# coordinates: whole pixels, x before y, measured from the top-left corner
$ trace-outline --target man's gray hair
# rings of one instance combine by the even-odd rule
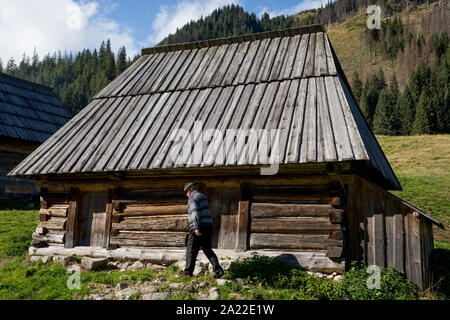
[[[187,192],[189,189],[192,193],[192,191],[197,190],[198,190],[198,186],[193,182],[188,182],[190,183],[186,183],[184,187],[184,192]]]

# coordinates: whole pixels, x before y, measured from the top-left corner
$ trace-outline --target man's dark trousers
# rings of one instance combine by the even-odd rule
[[[192,230],[189,234],[187,242],[186,261],[186,267],[184,273],[192,276],[194,270],[198,253],[201,248],[213,267],[213,270],[216,274],[222,270],[217,257],[211,248],[212,227],[200,227],[201,236],[197,236]]]

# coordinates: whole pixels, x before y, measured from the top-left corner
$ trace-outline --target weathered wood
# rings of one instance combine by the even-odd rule
[[[405,223],[407,220],[407,228],[405,227],[407,236],[408,248],[407,253],[406,251],[407,257],[406,258],[409,263],[409,269],[410,273],[408,278],[419,287],[423,287],[422,262],[421,249],[420,228],[420,219],[414,216],[412,212],[405,216]]]
[[[119,188],[113,191],[113,201],[120,201],[125,203],[130,202],[155,203],[159,203],[163,202],[167,203],[174,202],[186,202],[187,200],[183,190],[181,188],[178,190],[157,189],[141,190],[127,190]]]
[[[40,214],[44,214],[48,216],[49,217],[67,217],[68,206],[64,207],[55,207],[53,206],[47,209],[42,209],[40,210]]]
[[[157,216],[135,217],[130,217],[125,219],[118,223],[112,223],[112,230],[120,230],[153,231],[188,231],[189,229],[187,215],[179,216],[181,215],[171,216]]]
[[[124,247],[130,246],[131,247],[184,247],[185,238],[186,234],[185,232],[175,233],[177,232],[162,232],[164,233],[148,232],[125,231],[123,232],[119,232],[118,236],[112,237],[111,235],[110,240],[111,244],[115,244]]]
[[[73,188],[71,188],[70,193],[70,198],[68,210],[68,215],[66,227],[65,248],[71,248],[75,246],[77,242],[78,238],[78,213],[80,209],[81,205],[81,199],[80,190]]]
[[[35,232],[35,233],[32,234],[32,239],[38,241],[49,243],[56,243],[63,244],[64,242],[64,234],[56,234],[48,233],[45,235],[41,235]]]
[[[121,215],[130,217],[135,216],[140,216],[163,215],[174,215],[178,214],[180,215],[187,214],[187,204],[181,205],[172,205],[168,206],[162,205],[154,206],[156,205],[143,205],[137,204],[139,205],[127,205],[121,214]]]
[[[48,230],[46,228],[42,227],[37,227],[35,231],[36,233],[41,235],[45,234]]]
[[[329,217],[330,212],[335,209],[328,205],[304,204],[298,204],[276,203],[252,203],[251,210],[251,217],[254,218],[284,217]]]
[[[46,221],[40,221],[38,226],[44,228],[48,230],[65,230],[66,228],[66,223],[67,219],[65,218],[57,218],[55,217],[50,219]]]
[[[374,246],[375,252],[375,264],[382,267],[386,267],[386,242],[385,244],[386,237],[384,219],[384,213],[375,213],[374,216],[374,226],[375,248]],[[381,205],[380,203],[377,205]]]
[[[44,248],[37,248],[34,254],[38,256],[70,256],[74,255],[79,256],[87,256],[97,258],[107,258],[123,260],[137,260],[160,264],[169,265],[185,258],[185,248],[133,248],[129,247],[112,250],[108,250],[103,248],[83,247],[77,247],[68,249],[52,245],[52,246]],[[315,272],[337,272],[342,274],[345,270],[345,263],[333,261],[326,256],[326,250],[302,251],[259,250],[240,252],[234,250],[214,249],[215,252],[219,259],[232,259],[232,260],[248,258],[256,253],[262,256],[266,256],[275,257],[290,265],[303,268]],[[198,260],[207,260],[204,255],[200,250]]]
[[[220,215],[220,230],[218,240],[218,247],[225,249],[235,249],[237,244],[238,215]]]
[[[282,194],[276,193],[272,191],[272,193],[254,193],[252,197],[254,201],[260,201],[264,200],[275,201],[305,201],[326,203],[330,202],[330,196],[326,194],[319,193],[287,194],[288,193]]]
[[[248,231],[249,227],[249,217],[250,219],[249,213],[250,205],[249,201],[239,201],[238,208],[238,228],[237,243],[236,247],[238,251],[243,251],[247,250],[249,245],[248,241],[249,239],[248,235],[249,235]]]
[[[326,256],[330,258],[338,258],[342,257],[343,251],[343,247],[341,246],[328,246],[327,248],[327,252]]]
[[[111,232],[112,224],[112,216],[113,206],[111,200],[111,190],[109,193],[109,200],[106,206],[105,226],[104,229],[104,237],[103,248],[109,248],[110,232]]]
[[[330,211],[329,216],[330,222],[333,223],[337,224],[338,223],[342,223],[343,218],[344,214],[344,210],[336,209]]]
[[[433,238],[432,223],[424,217],[420,217],[420,225],[421,241],[422,241],[421,245],[422,253],[421,251],[422,261],[423,284],[422,288],[428,288],[432,283],[430,264],[431,254],[434,248]]]
[[[94,193],[84,193],[83,195],[82,208],[80,214],[80,229],[78,245],[86,245],[102,247],[104,245],[105,231],[106,208],[108,201],[110,195],[106,192],[96,192]]]
[[[44,222],[48,220],[49,219],[49,215],[46,213],[44,213],[40,212],[39,215],[39,221]]]
[[[318,235],[292,234],[280,234],[258,233],[252,233],[250,237],[250,249],[257,249],[270,248],[274,249],[278,248],[287,249],[313,249],[326,250],[328,246],[342,246],[343,244],[341,240],[328,239],[327,235],[322,236]]]
[[[340,225],[331,224],[327,218],[292,217],[283,217],[281,218],[253,219],[251,225],[251,232],[268,233],[317,233],[328,234],[332,231],[342,230]]]
[[[330,200],[330,205],[337,206],[341,204],[341,200],[340,197],[332,197]]]

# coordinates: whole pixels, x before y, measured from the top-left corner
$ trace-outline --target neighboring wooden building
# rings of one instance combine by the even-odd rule
[[[213,40],[156,47],[143,50],[143,56],[96,96],[91,103],[12,171],[11,175],[34,179],[42,186],[40,223],[33,236],[32,255],[83,255],[146,260],[166,264],[184,258],[184,237],[188,228],[186,200],[181,187],[188,181],[196,181],[210,200],[215,228],[213,243],[220,256],[243,257],[255,252],[278,257],[309,270],[343,273],[351,260],[359,260],[369,264],[394,266],[420,287],[425,287],[429,279],[429,256],[433,246],[432,222],[442,227],[440,222],[389,193],[386,189],[402,190],[400,185],[385,156],[357,106],[323,27],[313,26]],[[269,158],[279,157],[279,171],[274,175],[261,175],[261,168],[272,162],[263,157],[259,148],[269,144]],[[244,132],[251,129],[273,129],[277,135],[264,139],[253,131]],[[206,152],[203,158],[188,152],[201,146]],[[239,129],[237,138],[227,139],[234,129]],[[203,137],[197,126],[202,121]]]
[[[31,200],[33,196],[38,197],[40,192],[34,188],[34,181],[26,179],[7,177],[7,173],[15,167],[43,142],[53,134],[69,120],[71,116],[61,103],[51,88],[0,73],[0,201],[23,200]]]

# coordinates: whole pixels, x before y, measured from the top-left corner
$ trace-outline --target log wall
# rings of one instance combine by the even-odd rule
[[[117,192],[113,194],[112,203],[112,212],[109,242],[111,248],[118,247],[184,247],[186,235],[189,229],[187,217],[187,201],[182,190],[159,190],[141,190]]]
[[[344,236],[342,228],[344,209],[341,205],[339,190],[326,186],[319,188],[289,187],[273,186],[264,188],[256,188],[253,192],[251,208],[250,235],[250,249],[274,249],[324,251],[330,259],[339,260],[344,254]]]
[[[349,246],[348,259],[362,261],[367,265],[377,265],[383,267],[392,266],[421,288],[426,288],[430,283],[430,271],[429,266],[430,256],[433,246],[432,226],[431,221],[418,213],[413,208],[379,187],[359,177],[348,188],[348,225],[349,229],[348,236]]]
[[[63,247],[65,242],[66,229],[69,205],[69,198],[67,194],[61,194],[57,193],[53,194],[48,194],[44,188],[41,193],[41,207],[39,213],[39,222],[35,231],[32,235],[32,246],[36,247],[55,246],[59,246]]]

